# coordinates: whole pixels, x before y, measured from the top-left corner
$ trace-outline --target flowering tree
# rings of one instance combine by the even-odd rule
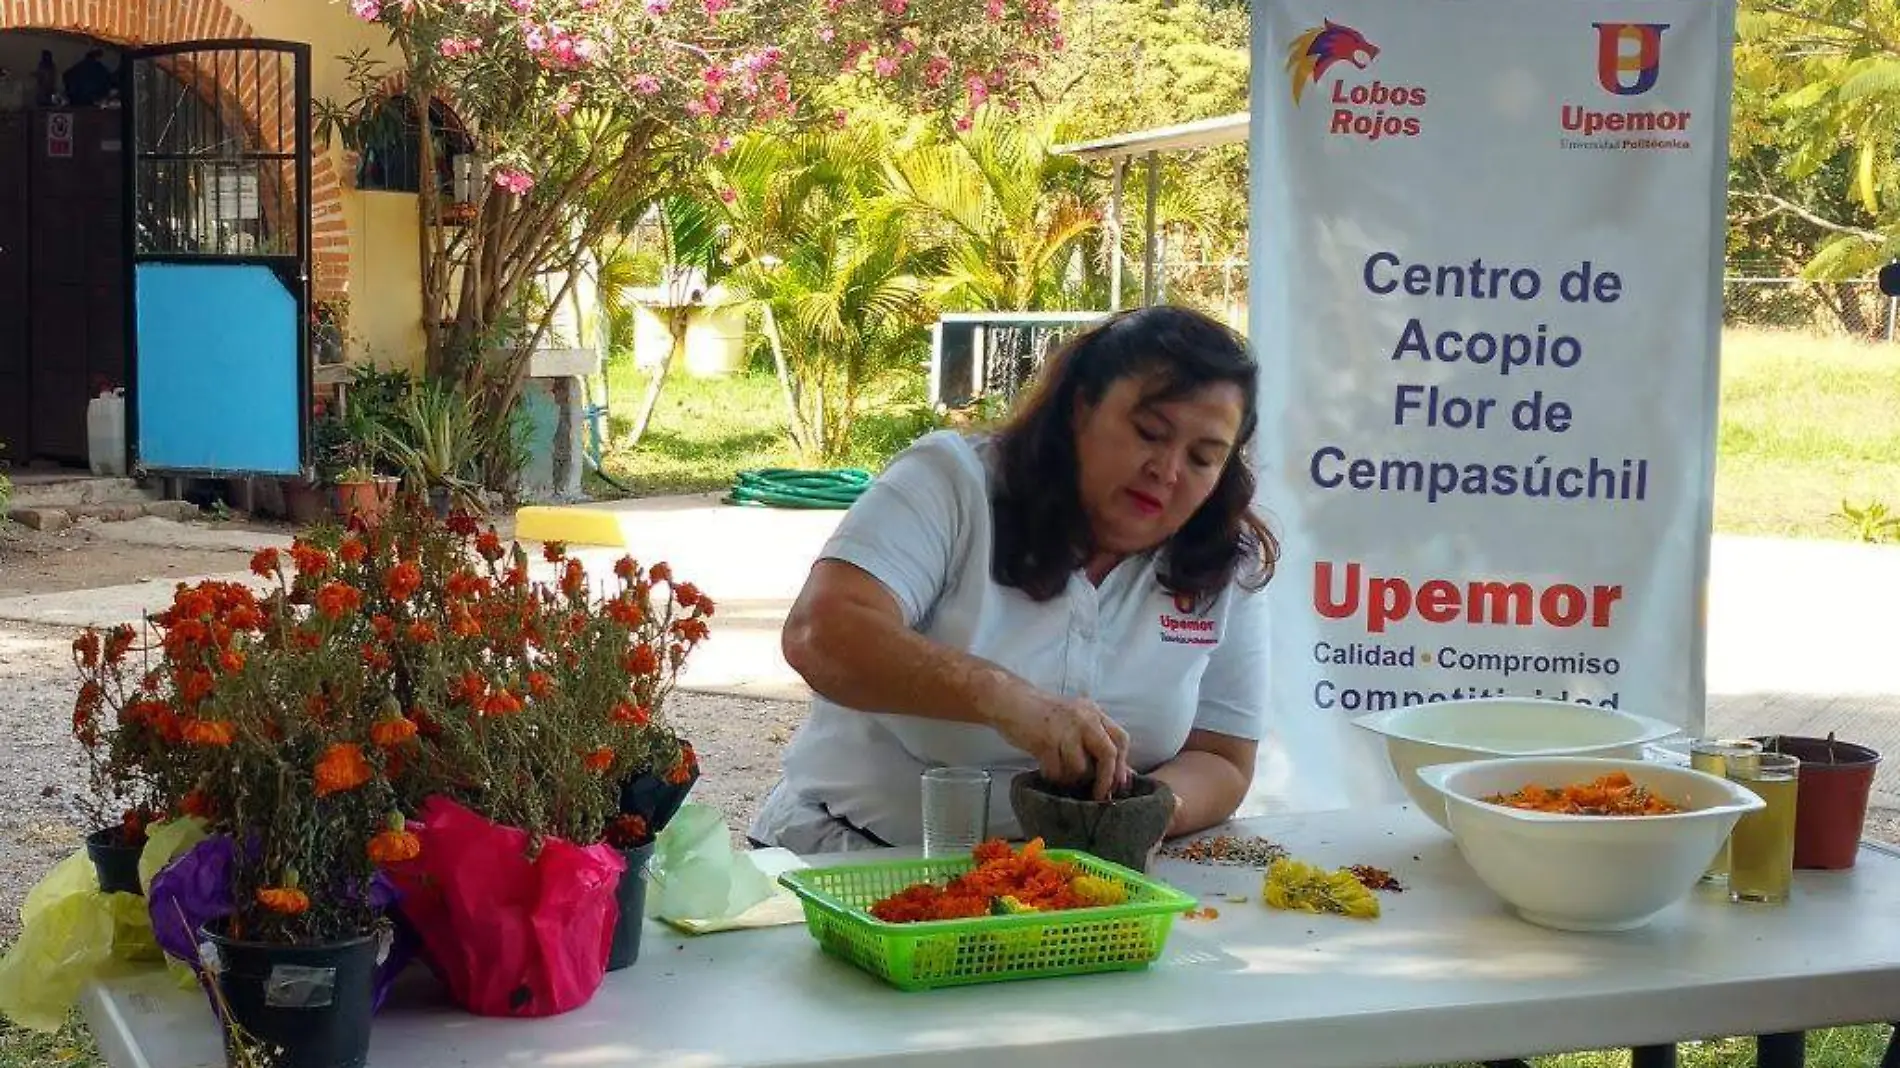
[[[525,377],[528,355],[546,332],[589,248],[645,211],[675,166],[696,164],[747,131],[783,124],[846,121],[828,95],[842,84],[967,124],[977,108],[992,100],[1007,104],[1042,56],[1062,43],[1053,0],[521,0],[349,0],[356,16],[387,26],[403,61],[413,112],[423,126],[421,174],[439,174],[428,103],[444,101],[464,126],[484,178],[471,204],[457,206],[458,226],[437,225],[445,216],[439,184],[422,182],[424,320],[430,373],[454,377],[474,393],[490,418],[506,417]],[[541,276],[563,279],[561,291],[523,318],[524,298]],[[378,102],[373,89],[345,113],[369,116]]]

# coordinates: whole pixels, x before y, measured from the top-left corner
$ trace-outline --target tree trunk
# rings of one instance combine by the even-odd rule
[[[646,389],[641,407],[627,444],[629,448],[638,446],[649,427],[671,367],[685,349],[687,332],[693,313],[690,308],[677,308],[668,311],[668,325],[671,342],[667,353]]]
[[[811,459],[816,451],[813,447],[814,437],[801,414],[799,403],[799,389],[790,376],[774,311],[769,302],[762,302],[762,326],[774,359],[775,371],[780,385],[788,419],[788,434],[796,451],[802,458]]]

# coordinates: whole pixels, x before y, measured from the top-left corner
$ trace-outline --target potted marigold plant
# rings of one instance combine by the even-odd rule
[[[424,847],[420,858],[389,868],[427,960],[459,1003],[476,1013],[525,1016],[564,1012],[590,999],[607,969],[616,932],[637,932],[638,910],[623,920],[618,895],[639,889],[639,867],[662,814],[640,829],[621,817],[622,786],[631,778],[650,773],[689,784],[697,766],[690,750],[663,721],[662,705],[691,649],[705,639],[712,602],[689,585],[673,583],[662,564],[648,571],[624,559],[600,590],[558,544],[543,550],[553,578],[537,581],[526,553],[459,511],[442,521],[411,497],[374,528],[360,523],[334,543],[335,577],[364,595],[350,623],[361,661],[388,686],[387,700],[417,731],[396,781],[400,801]],[[321,596],[293,586],[293,596]]]
[[[285,575],[273,550],[258,555],[253,569],[280,578],[280,588],[261,598],[240,584],[210,582],[179,588],[169,609],[153,621],[159,636],[137,661],[121,652],[122,631],[106,637],[91,678],[117,713],[121,740],[142,740],[136,772],[176,799],[175,809],[204,819],[215,838],[170,865],[160,877],[212,878],[188,897],[153,886],[154,925],[163,936],[174,911],[207,918],[188,946],[223,1021],[233,1064],[258,1057],[289,1068],[355,1068],[366,1062],[377,965],[388,932],[387,895],[375,892],[379,865],[412,859],[420,843],[403,825],[389,773],[414,731],[399,730],[383,696],[384,682],[354,641],[363,592],[333,574],[333,561],[319,549],[297,548],[295,578]],[[296,984],[279,981],[288,970],[301,977]]]
[[[148,826],[167,811],[182,793],[167,774],[169,763],[162,758],[167,745],[158,718],[142,714],[150,701],[143,679],[128,688],[122,671],[137,642],[137,631],[127,624],[104,631],[86,629],[72,642],[73,660],[81,681],[72,718],[72,733],[86,755],[91,789],[87,811],[92,829],[84,841],[102,892],[142,893],[138,870]]]

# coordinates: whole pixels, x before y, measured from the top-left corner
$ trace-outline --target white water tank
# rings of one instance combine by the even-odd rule
[[[94,398],[89,402],[87,416],[89,467],[94,475],[122,477],[126,474],[126,452],[125,407],[123,389],[116,389]]]

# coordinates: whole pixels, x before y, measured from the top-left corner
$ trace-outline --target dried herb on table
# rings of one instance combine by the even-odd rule
[[[1165,847],[1161,852],[1164,857],[1186,860],[1193,863],[1262,868],[1288,856],[1288,851],[1282,846],[1265,838],[1253,836],[1243,838],[1222,835],[1194,840]]]
[[[1405,888],[1392,874],[1383,869],[1368,865],[1354,865],[1347,869],[1366,889],[1378,891],[1403,892]]]
[[[1321,868],[1291,859],[1280,859],[1271,865],[1263,887],[1263,898],[1270,907],[1287,910],[1335,914],[1353,918],[1376,919],[1380,914],[1380,905],[1374,894],[1347,868],[1329,872]]]

